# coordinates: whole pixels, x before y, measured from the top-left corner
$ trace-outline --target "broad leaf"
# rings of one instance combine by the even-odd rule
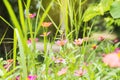
[[[120,18],[120,1],[115,1],[112,5],[110,11],[111,16],[114,18]]]
[[[87,22],[88,21],[94,17],[101,14],[101,13],[98,7],[96,6],[91,6],[85,11],[84,16],[84,17],[83,21]]]
[[[93,18],[94,17],[98,15],[104,15],[105,12],[110,10],[110,7],[113,2],[113,0],[101,0],[101,1],[98,5],[94,6],[91,6],[86,10],[84,14],[84,18],[83,21],[86,22]]]
[[[113,2],[113,0],[101,0],[100,4],[99,4],[102,8],[103,6],[104,12],[105,12],[109,10],[110,10],[110,8]]]

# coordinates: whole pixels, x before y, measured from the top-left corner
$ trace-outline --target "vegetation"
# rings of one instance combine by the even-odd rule
[[[119,27],[120,22],[119,21],[120,16],[119,12],[120,8],[119,3],[120,5],[120,0],[100,0],[100,2],[90,2],[86,0],[47,0],[50,1],[47,7],[43,5],[44,1],[38,0],[37,7],[37,12],[33,12],[29,9],[31,9],[32,0],[27,0],[26,2],[23,0],[17,0],[18,8],[18,16],[15,12],[12,7],[12,6],[8,0],[3,0],[4,4],[6,7],[10,17],[12,23],[9,22],[1,16],[0,17],[4,22],[12,28],[14,32],[13,41],[13,48],[10,56],[6,56],[6,59],[0,58],[0,79],[3,80],[120,80],[120,50],[119,46],[120,43],[116,36],[113,35],[113,30],[115,26]],[[57,24],[53,17],[49,13],[56,4],[58,9],[60,17],[59,24]],[[104,32],[100,33],[97,37],[93,36],[97,31],[101,31],[99,28],[100,26],[103,30],[105,28]],[[0,45],[4,38],[5,32],[0,41]],[[55,27],[55,31],[50,28]]]

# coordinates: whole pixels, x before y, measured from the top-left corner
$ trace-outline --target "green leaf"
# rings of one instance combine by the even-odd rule
[[[20,28],[20,25],[15,14],[15,12],[14,12],[12,7],[8,0],[2,0],[4,1],[4,5],[5,5],[9,14],[11,18],[11,20],[16,28],[18,28],[20,32],[21,32],[22,32]],[[21,33],[21,34],[22,34],[23,33]]]
[[[108,11],[109,9],[110,11],[110,8],[113,2],[113,0],[101,0],[100,4],[98,4],[102,7],[103,7],[104,12]]]
[[[100,15],[104,15],[105,12],[111,9],[110,8],[110,7],[113,2],[113,0],[101,0],[101,1],[98,5],[94,6],[89,6],[87,10],[85,12],[83,16],[84,16],[83,21],[86,22],[95,17],[96,16]]]
[[[112,7],[111,5],[110,13],[113,18],[120,18],[120,1],[117,1],[113,2]]]
[[[85,12],[83,16],[84,16],[84,17],[83,21],[86,22],[93,18],[94,17],[101,14],[101,12],[99,11],[97,6],[90,6]]]
[[[4,33],[0,40],[0,46],[8,30],[8,28],[7,28]]]
[[[3,21],[9,26],[13,29],[15,28],[6,20],[1,16],[0,15],[0,19]]]
[[[23,1],[19,0],[18,1],[19,12],[21,27],[22,25],[22,29],[25,35],[26,30],[25,25],[24,14],[22,2]]]

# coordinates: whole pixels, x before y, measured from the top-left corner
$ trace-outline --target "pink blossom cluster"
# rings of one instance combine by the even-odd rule
[[[108,54],[104,54],[102,61],[107,65],[111,67],[120,67],[120,48],[116,48],[114,52]]]

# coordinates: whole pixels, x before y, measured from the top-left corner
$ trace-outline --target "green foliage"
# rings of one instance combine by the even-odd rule
[[[86,22],[90,20],[94,17],[100,15],[104,15],[105,12],[110,10],[111,5],[113,1],[114,0],[101,0],[101,2],[99,4],[90,6],[88,8],[85,12],[83,16],[84,16],[83,21]]]
[[[120,18],[120,13],[119,15],[120,11],[120,1],[118,0],[117,2],[117,0],[113,2],[111,6],[110,13],[113,18]]]
[[[74,38],[78,38],[80,31],[83,31],[84,33],[84,27],[81,27],[84,25],[83,20],[83,6],[86,2],[86,0],[82,1],[83,0],[66,0],[66,2],[61,0],[62,4],[58,4],[60,5],[61,13],[60,11],[61,19],[60,21],[61,25],[60,23],[61,27],[61,31],[62,29],[66,31],[65,32],[66,38],[70,38],[72,41]],[[83,36],[83,34],[80,35]]]
[[[29,9],[31,1],[32,0],[28,0],[26,4],[25,3],[26,15],[24,15],[23,6],[22,1],[20,0],[18,1],[18,5],[19,11],[20,23],[19,21],[15,14],[15,12],[13,10],[11,5],[8,0],[4,0],[4,3],[7,9],[10,16],[12,22],[14,26],[14,47],[13,54],[14,52],[13,57],[14,61],[13,65],[13,69],[7,74],[3,75],[3,78],[7,78],[10,75],[17,69],[16,64],[16,60],[17,58],[20,64],[21,78],[25,80],[27,77],[28,73],[32,72],[30,70],[30,69],[35,67],[35,62],[36,64],[35,58],[36,58],[34,53],[36,53],[36,51],[34,47],[30,47],[32,48],[29,48],[27,42],[28,37],[28,33],[30,33],[30,37],[32,38],[32,43],[33,41],[32,45],[34,46],[35,45],[33,37],[34,38],[36,38],[36,34],[37,35],[42,23],[44,20],[47,14],[51,7],[51,5],[54,0],[52,0],[52,1],[48,7],[47,7],[40,20],[37,25],[35,31],[36,31],[35,33],[32,29],[32,25],[31,21],[29,17],[30,11],[29,13]],[[19,48],[18,52],[20,56],[19,58],[16,54],[17,54],[17,44],[18,46],[18,50]],[[1,19],[3,19],[9,26],[9,23],[1,17]],[[34,70],[36,69],[31,69]],[[17,43],[18,41],[18,45]],[[28,62],[28,66],[27,64]],[[34,51],[33,49],[34,48]],[[32,60],[29,60],[30,59]],[[27,61],[28,60],[30,61]]]
[[[62,30],[55,24],[55,23],[48,13],[54,1],[54,0],[51,1],[49,5],[45,8],[41,5],[38,10],[37,15],[38,16],[34,18],[36,22],[33,22],[31,18],[29,16],[30,12],[29,11],[31,0],[27,0],[27,3],[25,4],[26,15],[24,15],[22,0],[18,1],[19,16],[20,21],[19,21],[14,12],[8,0],[4,0],[4,3],[7,9],[14,27],[13,26],[14,32],[13,59],[13,63],[9,64],[11,65],[8,69],[10,70],[8,70],[4,68],[4,60],[0,59],[0,79],[5,80],[12,80],[19,76],[20,76],[21,80],[25,80],[27,79],[29,75],[35,75],[37,76],[37,80],[106,80],[110,79],[115,80],[119,79],[120,73],[120,69],[118,68],[111,68],[107,65],[102,62],[102,55],[103,53],[107,54],[113,52],[120,44],[120,43],[115,44],[115,43],[110,40],[107,40],[105,35],[105,38],[101,40],[95,39],[94,41],[90,36],[92,29],[93,25],[92,24],[89,30],[90,31],[87,31],[87,25],[87,21],[91,20],[94,17],[98,15],[103,15],[106,11],[110,10],[110,5],[112,4],[113,0],[101,0],[101,1],[98,5],[94,6],[88,8],[82,17],[83,13],[82,6],[83,2],[80,0],[75,0],[75,4],[73,0],[66,0],[66,2],[67,3],[62,2],[62,7],[60,2],[60,5],[62,10],[63,18],[64,16],[65,29],[67,36],[67,40],[64,40],[67,42],[60,42],[58,43],[63,45],[61,46],[54,46],[59,48],[59,51],[54,52],[52,49],[52,44],[54,47],[53,43],[57,43],[53,40],[51,44],[50,42],[50,49],[47,48],[48,42],[49,42],[47,36],[43,36],[44,42],[44,51],[38,51],[36,47],[37,42],[36,44],[35,40],[38,33],[41,28],[42,24],[46,17],[47,16],[51,21],[56,28],[58,32]],[[78,42],[82,42],[77,39],[78,37],[78,33],[81,28],[82,28],[84,36],[86,31],[88,32],[87,38],[88,37],[89,38],[84,39],[85,35],[82,40],[83,42],[79,45],[75,45],[75,42],[80,43]],[[60,72],[63,67],[64,68],[67,67],[67,71],[65,73],[64,69],[62,70],[64,74],[59,75],[58,73]],[[27,36],[29,35],[31,39],[31,44],[26,43],[29,37]],[[41,8],[44,12],[41,17],[40,15],[39,17],[40,10]],[[70,19],[70,26],[73,27],[69,29],[68,25],[69,21],[68,20],[68,16]],[[41,58],[44,58],[44,61],[42,61],[37,60],[37,58]],[[43,31],[47,32],[47,28],[43,27]],[[11,25],[1,17],[0,18],[4,21],[9,25]],[[77,73],[76,70],[80,70],[78,73],[78,76],[74,75]],[[76,4],[79,5],[77,9],[73,9],[76,7]],[[75,36],[76,40],[75,41],[71,40]],[[64,9],[65,9],[67,13],[63,14],[64,13]],[[70,36],[72,35],[75,30],[75,35]],[[84,25],[83,21],[83,19],[86,23]],[[59,38],[63,41],[64,38]],[[112,24],[115,21],[111,21]],[[35,29],[33,31],[33,29],[35,25]],[[81,67],[83,69],[81,72]],[[100,37],[102,36],[98,36],[96,37]],[[55,36],[55,40],[57,39]],[[94,48],[93,44],[95,44]],[[70,5],[67,4],[70,3]],[[4,39],[4,34],[3,37]],[[15,64],[17,63],[18,65]],[[42,57],[41,56],[42,53]]]
[[[7,32],[8,28],[7,28],[0,40],[0,46]]]
[[[107,25],[108,27],[114,25],[120,26],[120,19],[115,19],[111,17],[108,17],[104,19],[106,23],[106,27]]]

